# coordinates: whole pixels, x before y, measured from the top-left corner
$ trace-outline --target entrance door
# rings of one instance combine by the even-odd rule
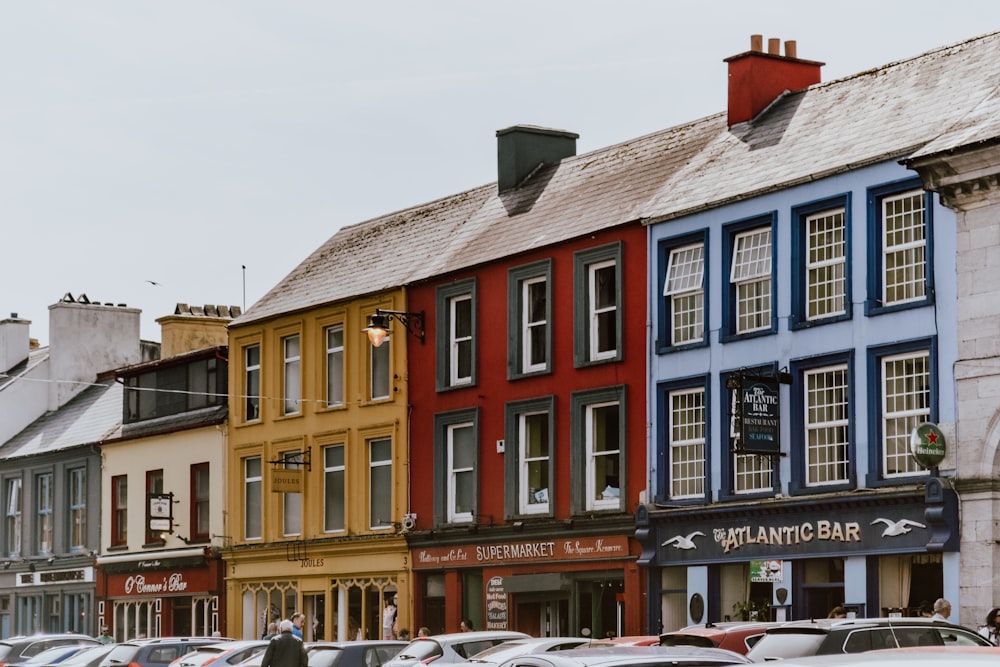
[[[513,629],[537,637],[567,636],[569,632],[569,603],[568,598],[551,598],[541,599],[523,594],[515,596],[514,604],[515,608],[515,620]]]

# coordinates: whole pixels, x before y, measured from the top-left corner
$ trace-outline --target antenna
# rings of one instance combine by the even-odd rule
[[[246,312],[246,265],[242,265],[243,289],[243,311]]]

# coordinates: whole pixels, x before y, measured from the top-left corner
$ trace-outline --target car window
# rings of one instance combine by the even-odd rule
[[[414,658],[420,661],[425,661],[429,658],[442,656],[443,652],[440,646],[436,641],[424,639],[412,642],[399,653],[399,657],[403,657]]]
[[[932,627],[899,627],[891,629],[900,647],[937,646],[944,644],[937,629]]]
[[[453,650],[464,659],[466,659],[496,645],[505,640],[480,640],[472,642],[457,643],[453,646]]]
[[[343,650],[339,648],[325,647],[323,648],[317,648],[310,651],[308,657],[308,661],[309,667],[334,667],[339,661],[343,654]]]
[[[942,644],[949,646],[979,646],[986,645],[981,637],[972,633],[965,633],[949,629],[940,629]]]
[[[182,654],[177,646],[157,646],[152,647],[145,662],[155,664],[166,664],[176,659]]]
[[[821,633],[767,633],[751,650],[748,656],[755,662],[762,662],[766,660],[791,658],[816,655],[827,634]]]
[[[389,645],[387,646],[377,646],[366,650],[364,661],[365,667],[379,667],[393,658],[398,652],[400,647]]]
[[[711,648],[715,647],[715,643],[707,637],[696,635],[690,635],[674,634],[672,635],[667,635],[661,638],[660,645],[665,646],[691,646],[696,647]]]
[[[856,653],[898,647],[893,637],[893,630],[889,628],[879,628],[877,629],[862,629],[849,632],[842,644],[842,652],[847,653]]]

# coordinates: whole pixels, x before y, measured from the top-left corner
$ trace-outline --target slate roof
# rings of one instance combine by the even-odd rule
[[[511,192],[499,194],[495,183],[341,229],[231,325],[235,326],[411,284],[628,223],[655,223],[889,160],[901,160],[931,141],[973,136],[978,129],[1000,136],[996,85],[1000,82],[1000,31],[835,81],[816,84],[801,92],[785,94],[753,120],[727,128],[725,112],[561,161],[557,166],[540,169],[527,183]]]
[[[0,460],[5,460],[48,453],[101,442],[120,435],[122,422],[123,386],[115,381],[103,381],[88,387],[58,410],[50,412],[35,421],[0,447]]]

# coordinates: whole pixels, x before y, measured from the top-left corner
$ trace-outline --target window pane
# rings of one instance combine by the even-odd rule
[[[883,382],[883,431],[884,435],[883,452],[884,474],[888,477],[912,475],[924,472],[910,454],[909,441],[912,430],[921,422],[930,421],[930,377],[929,356],[927,351],[887,357],[882,360]]]
[[[673,498],[695,497],[704,495],[705,433],[705,420],[704,389],[697,389],[672,392],[668,396],[670,421],[668,428],[671,483],[671,494]]]
[[[245,385],[244,389],[245,397],[245,420],[251,420],[260,419],[260,345],[253,345],[245,348]]]
[[[698,244],[678,248],[671,250],[668,262],[667,274],[664,291],[664,295],[668,296],[685,292],[702,290],[703,284],[703,244]]]
[[[587,505],[587,509],[618,508],[620,504],[620,472],[619,468],[621,448],[620,435],[620,405],[616,402],[612,403],[587,406],[585,412],[585,433],[588,458],[587,463]]]
[[[883,228],[883,301],[886,305],[922,299],[926,293],[926,233],[924,203],[925,199],[923,191],[914,191],[882,199]]]
[[[288,536],[302,535],[302,492],[283,493],[283,535]],[[302,453],[297,451],[283,452],[282,457],[285,462],[283,467],[288,470],[295,470],[301,473],[303,466],[301,465]]]
[[[521,459],[520,512],[544,512],[548,510],[549,496],[549,413],[534,413],[520,416],[520,432],[521,436],[520,449]]]
[[[474,425],[470,423],[448,426],[450,487],[449,492],[449,521],[472,520],[474,507],[474,482],[476,455],[476,445],[474,435]]]
[[[387,528],[392,526],[392,469],[391,452],[392,444],[389,438],[369,441],[370,457],[370,486],[369,490],[370,510],[370,527],[375,528]]]
[[[817,485],[848,482],[848,450],[849,404],[848,370],[846,364],[835,367],[810,371],[805,374],[806,408],[807,485]]]
[[[457,385],[470,383],[472,378],[472,302],[471,295],[463,295],[450,300],[451,308],[451,385]]]
[[[70,503],[69,507],[70,517],[70,549],[83,549],[86,545],[86,479],[84,469],[79,468],[69,471],[69,487]]]
[[[613,356],[617,349],[617,300],[616,267],[614,262],[604,262],[591,267],[590,273],[591,277],[591,305],[592,321],[591,337],[592,359],[599,359]]]
[[[386,339],[380,347],[369,346],[371,357],[371,400],[387,399],[390,395],[390,355],[391,339]]]
[[[284,391],[283,414],[290,415],[300,413],[301,383],[300,356],[300,340],[298,335],[294,335],[283,338],[284,360]]]
[[[21,501],[21,486],[22,482],[20,478],[16,478],[7,480],[5,497],[6,501],[6,555],[12,557],[21,555],[22,508]]]
[[[344,338],[342,325],[335,325],[327,329],[327,406],[344,405]]]
[[[664,296],[670,297],[669,308],[671,323],[670,337],[672,346],[701,340],[704,335],[703,276],[704,272],[703,245],[697,244],[673,249],[670,253],[664,289]]]
[[[345,529],[345,477],[344,448],[342,444],[324,447],[324,480],[325,488],[324,492],[325,502],[324,531],[336,531]]]
[[[536,278],[522,282],[523,295],[524,349],[524,372],[544,370],[546,366],[548,349],[547,292],[548,288],[547,281],[543,278]]]
[[[244,474],[245,496],[244,500],[245,518],[244,530],[246,539],[260,538],[262,534],[262,473],[260,456],[244,459]]]
[[[807,218],[806,279],[807,319],[811,320],[846,313],[845,295],[846,291],[845,273],[846,257],[844,208],[817,214]]]
[[[766,491],[773,488],[772,473],[773,466],[770,457],[753,454],[734,453],[733,457],[734,469],[734,490],[735,494]]]

